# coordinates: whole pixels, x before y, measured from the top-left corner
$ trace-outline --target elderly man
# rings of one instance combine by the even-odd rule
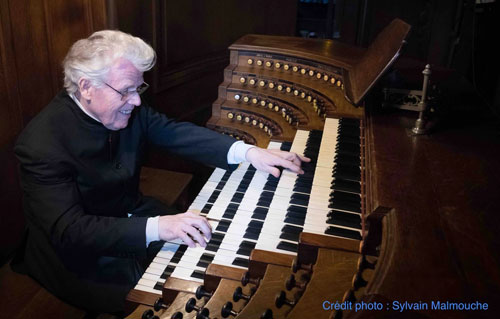
[[[155,51],[141,39],[118,31],[100,31],[73,44],[64,61],[64,89],[32,120],[19,137],[15,151],[21,163],[21,181],[24,192],[24,207],[28,228],[28,233],[23,257],[26,271],[49,290],[67,302],[94,311],[116,312],[122,310],[125,296],[141,276],[150,243],[165,240],[181,239],[190,246],[205,246],[211,235],[211,229],[206,219],[195,212],[168,215],[168,210],[155,200],[141,196],[138,188],[140,171],[145,145],[149,143],[165,148],[173,153],[211,165],[229,169],[231,165],[247,160],[257,168],[278,176],[280,171],[274,166],[280,166],[301,174],[300,162],[310,160],[292,153],[258,148],[188,123],[179,123],[160,114],[141,102],[140,94],[149,86],[143,80],[143,73],[153,67],[155,60]]]

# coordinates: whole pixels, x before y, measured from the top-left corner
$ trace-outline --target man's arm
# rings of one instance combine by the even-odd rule
[[[145,256],[146,251],[144,230],[146,226],[146,218],[120,218],[91,215],[84,212],[76,183],[70,169],[66,163],[53,159],[49,159],[34,152],[31,147],[19,143],[14,150],[21,163],[21,182],[24,193],[24,208],[26,216],[30,225],[39,229],[45,234],[59,254],[63,255],[68,253],[115,256]]]
[[[228,164],[227,159],[228,152],[232,144],[237,140],[229,136],[220,134],[212,130],[189,123],[185,122],[177,122],[159,113],[147,106],[142,106],[139,110],[141,118],[141,125],[149,142],[165,149],[172,153],[207,165],[219,167],[225,169],[234,169],[238,166]]]

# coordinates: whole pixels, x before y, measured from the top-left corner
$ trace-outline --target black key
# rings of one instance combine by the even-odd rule
[[[298,244],[288,242],[284,241],[280,241],[280,242],[277,247],[277,249],[280,249],[292,252],[297,252],[298,248]]]
[[[339,126],[339,135],[342,137],[346,136],[355,137],[359,137],[361,133],[360,130],[359,125],[357,128],[356,126],[342,125],[343,126]]]
[[[244,248],[253,248],[251,249],[255,248],[256,244],[255,242],[245,241],[245,240],[240,243],[239,247]]]
[[[300,241],[299,240],[299,238],[300,234],[290,233],[281,233],[280,237],[278,238],[283,239],[284,239],[296,242]]]
[[[236,203],[240,203],[244,195],[244,193],[236,192],[235,192],[231,200],[231,202]]]
[[[303,206],[308,206],[308,204],[309,200],[307,199],[308,200],[296,199],[291,199],[290,202],[290,204],[300,205]]]
[[[298,192],[310,194],[311,190],[311,187],[309,186],[294,186],[293,190],[294,192]]]
[[[213,232],[211,238],[214,239],[219,240],[217,241],[222,241],[225,235],[224,233]]]
[[[209,203],[214,203],[218,197],[221,191],[217,190],[214,190],[214,191],[211,195],[207,201]]]
[[[232,264],[235,265],[248,268],[249,262],[249,261],[250,260],[239,257],[236,257]]]
[[[281,150],[285,151],[289,151],[291,149],[292,143],[293,142],[282,142],[280,149]]]
[[[163,289],[163,283],[159,283],[159,282],[155,284],[154,288],[155,290],[159,290],[162,291]]]
[[[257,203],[258,206],[260,206],[264,207],[269,208],[271,200],[267,200],[267,199],[265,200],[259,200]]]
[[[360,156],[360,149],[355,147],[350,147],[353,145],[351,144],[345,144],[340,147],[339,145],[336,149],[336,150],[338,154],[343,154],[355,156]]]
[[[312,180],[310,181],[296,181],[294,185],[295,186],[304,187],[308,187],[310,190],[312,186]]]
[[[222,178],[220,179],[223,181],[227,181],[231,175],[233,173],[229,171],[226,171]]]
[[[242,237],[246,239],[258,240],[258,239],[260,236],[260,232],[256,233],[257,232],[245,232],[244,236]]]
[[[200,259],[196,265],[196,266],[204,268],[206,268],[211,264],[214,259],[214,257],[215,255],[206,254],[205,252],[200,258]]]
[[[221,239],[211,238],[211,239],[207,244],[220,246],[220,245],[222,241]]]
[[[292,205],[291,205],[287,208],[287,212],[299,213],[304,215],[304,217],[307,213],[307,207]]]
[[[354,175],[360,175],[361,170],[359,166],[360,165],[355,165],[339,163],[336,163],[333,169],[333,172],[339,172],[346,171]]]
[[[259,235],[261,232],[261,228],[257,228],[247,227],[247,229],[245,231],[245,235],[248,234],[255,234]]]
[[[360,144],[360,136],[353,136],[345,135],[337,138],[339,139],[337,140],[342,140],[342,142],[347,143],[354,144],[359,146]]]
[[[182,257],[184,253],[187,248],[187,245],[180,245],[176,252],[172,258],[170,262],[174,263],[178,263]]]
[[[299,219],[305,219],[306,214],[305,214],[301,212],[288,211],[285,216],[287,217],[291,217]]]
[[[231,211],[236,212],[238,210],[239,206],[240,205],[235,203],[231,203],[227,206],[226,211]]]
[[[332,175],[335,179],[342,179],[359,182],[360,180],[360,173],[359,171],[357,172],[350,170],[340,170],[342,171],[336,170],[335,169]]]
[[[267,179],[267,183],[276,183],[276,185],[279,181],[279,177],[277,178],[273,175],[269,175]]]
[[[229,227],[231,223],[231,221],[225,220],[220,220],[216,228],[217,231],[226,232]]]
[[[305,219],[301,219],[292,217],[286,217],[284,221],[287,223],[295,225],[299,225],[303,226],[304,224]]]
[[[203,268],[207,268],[208,266],[211,262],[203,261],[200,260],[197,264],[197,266]]]
[[[249,227],[261,229],[262,228],[264,223],[260,221],[254,220],[252,220],[248,225]]]
[[[165,279],[167,279],[172,273],[175,269],[175,267],[171,265],[169,265],[164,271],[160,277],[160,278]]]
[[[361,229],[361,218],[358,214],[354,214],[333,210],[329,212],[327,216],[328,216],[327,223],[336,225],[345,226],[353,228]]]
[[[335,156],[334,162],[338,164],[342,164],[354,166],[360,166],[361,161],[360,157],[356,156],[354,156],[338,154],[338,155]]]
[[[268,186],[277,186],[277,185],[279,181],[279,179],[276,179],[274,176],[270,175],[273,178],[268,178],[268,179],[265,185]]]
[[[215,256],[215,255],[205,253],[200,257],[200,261],[204,261],[209,262],[213,261],[213,260]]]
[[[349,238],[359,240],[363,239],[358,231],[350,230],[333,226],[329,226],[326,230],[325,233],[330,235],[334,235],[340,237]]]
[[[251,252],[254,249],[252,248],[240,248],[237,250],[237,254],[246,256],[250,256]]]
[[[276,190],[277,186],[277,184],[275,185],[269,185],[266,183],[265,187],[264,185],[264,190],[268,191],[272,191]]]
[[[343,201],[347,201],[351,202],[358,203],[361,201],[361,198],[359,194],[355,194],[346,192],[338,191],[334,191],[330,193],[330,199],[340,200]]]
[[[205,278],[204,277],[204,272],[197,270],[195,270],[191,275],[191,277],[201,279]]]
[[[309,198],[310,196],[306,194],[294,193],[293,193],[291,197],[293,199],[300,199],[305,201],[309,201]]]
[[[327,206],[330,208],[339,210],[343,210],[356,213],[361,213],[361,204],[359,203],[355,203],[344,201],[337,200],[330,201],[330,204]]]
[[[227,213],[224,213],[222,217],[226,219],[228,219],[232,220],[234,217],[236,213],[229,212],[225,212]]]
[[[294,226],[290,225],[286,225],[280,230],[283,232],[289,233],[293,233],[300,234],[303,230],[303,228],[301,227]]]
[[[208,204],[208,202],[203,208],[201,211],[202,214],[208,214],[213,205],[212,204]]]
[[[245,180],[251,179],[254,175],[256,171],[256,170],[251,164],[247,169],[246,173],[244,175],[243,179],[247,179]]]
[[[355,181],[351,181],[339,179],[336,179],[332,181],[332,189],[342,191],[351,192],[360,194],[361,192],[361,187],[359,182]]]
[[[253,219],[264,220],[266,219],[266,213],[262,214],[263,213],[254,213],[252,216]]]
[[[211,251],[213,252],[217,252],[219,248],[220,244],[219,245],[211,244],[207,244],[207,247],[206,245],[205,250]]]
[[[219,190],[219,191],[223,189],[226,183],[226,181],[222,181],[222,179],[217,185],[215,189],[215,190]]]
[[[245,193],[247,191],[248,187],[248,185],[239,185],[237,189],[236,188],[236,192],[243,193]],[[239,202],[237,203],[241,202],[241,200],[236,202]],[[233,200],[231,201],[235,201],[235,202],[237,201]]]
[[[263,191],[260,195],[260,199],[268,198],[272,199],[274,196],[274,192],[267,191]]]
[[[254,210],[254,213],[259,214],[265,214],[263,215],[267,214],[268,210],[268,208],[258,207],[257,206]]]

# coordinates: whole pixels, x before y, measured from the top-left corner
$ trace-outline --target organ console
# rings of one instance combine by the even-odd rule
[[[411,26],[397,18],[380,33],[368,49],[359,48],[328,40],[252,35],[243,36],[231,46],[230,64],[224,71],[224,81],[219,87],[219,97],[213,104],[212,117],[206,125],[212,129],[262,147],[292,151],[310,157],[312,162],[303,164],[304,174],[300,176],[284,169],[279,179],[258,170],[245,162],[232,172],[216,168],[190,207],[208,218],[213,230],[212,238],[206,247],[189,248],[181,242],[166,242],[128,297],[129,302],[138,306],[129,318],[153,318],[152,305],[159,318],[343,318],[358,314],[348,307],[325,311],[324,300],[345,305],[364,298],[367,289],[379,268],[380,260],[385,260],[390,249],[388,225],[391,219],[391,210],[379,206],[374,197],[376,192],[371,182],[371,129],[363,99],[379,77],[395,60]]]

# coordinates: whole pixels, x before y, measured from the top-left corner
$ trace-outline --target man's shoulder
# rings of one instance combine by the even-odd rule
[[[72,100],[65,91],[61,91],[53,98],[51,102],[39,112],[36,116],[32,118],[20,134],[16,143],[16,148],[21,145],[34,150],[35,151],[39,151],[46,148],[50,149],[53,145],[57,143],[60,135],[64,134],[64,132],[61,128],[65,126],[72,125],[73,117],[71,107]]]

